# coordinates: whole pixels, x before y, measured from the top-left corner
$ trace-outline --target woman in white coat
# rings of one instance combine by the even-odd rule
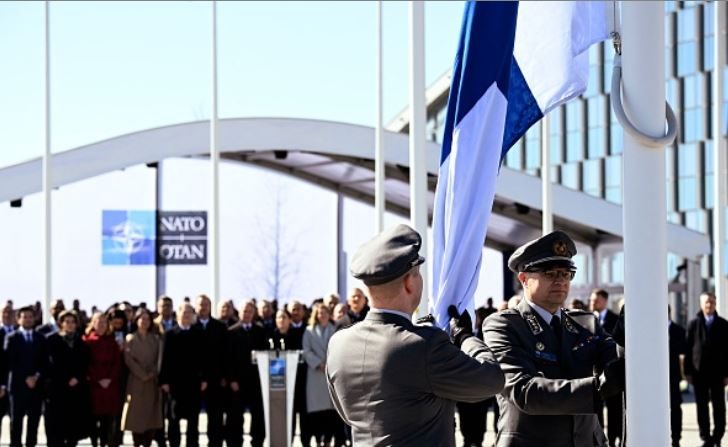
[[[332,438],[336,437],[336,445],[344,445],[342,423],[334,407],[329,395],[325,373],[326,357],[329,340],[336,330],[335,325],[330,320],[331,316],[328,307],[321,303],[314,305],[308,325],[303,338],[303,355],[308,367],[306,385],[306,398],[308,417],[311,430],[315,437],[318,445],[329,446]]]

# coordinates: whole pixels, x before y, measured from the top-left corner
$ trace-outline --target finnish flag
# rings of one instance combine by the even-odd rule
[[[588,76],[588,47],[609,36],[606,3],[601,1],[569,1],[487,2],[467,1],[452,75],[433,216],[434,261],[433,266],[433,298],[429,309],[440,327],[447,327],[447,306],[455,304],[460,312],[466,309],[473,315],[474,295],[478,282],[482,251],[495,193],[496,179],[502,159],[509,148],[535,123],[551,110],[580,95],[586,88]]]

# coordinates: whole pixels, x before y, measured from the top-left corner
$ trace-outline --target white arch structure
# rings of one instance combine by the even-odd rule
[[[243,162],[264,167],[309,181],[352,198],[374,204],[374,128],[321,120],[283,118],[233,118],[219,121],[218,145],[223,160]],[[191,157],[207,157],[209,153],[209,121],[198,121],[154,128],[124,135],[54,154],[52,158],[53,186],[57,187],[120,169],[170,158]],[[509,250],[540,235],[541,188],[539,178],[503,167],[500,174],[486,245],[503,250]],[[622,206],[558,185],[553,186],[555,227],[569,231],[576,240],[598,252],[599,246],[620,244],[622,235]],[[384,131],[387,209],[405,215],[409,212],[408,166],[408,138],[406,134]],[[0,169],[0,203],[41,192],[41,158]],[[711,251],[710,240],[706,235],[675,224],[668,224],[668,250],[676,255],[693,260]],[[429,208],[431,213],[439,161],[439,145],[429,142],[427,148],[427,166],[429,174]]]

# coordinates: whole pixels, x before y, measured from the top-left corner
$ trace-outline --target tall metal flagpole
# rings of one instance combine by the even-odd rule
[[[409,154],[410,166],[410,218],[413,228],[422,235],[422,243],[421,252],[427,256],[428,250],[427,236],[428,223],[427,178],[425,148],[426,140],[425,135],[426,115],[425,92],[425,82],[424,1],[409,1],[409,25],[410,37],[409,58],[410,80]],[[428,310],[429,278],[426,267],[422,271],[423,285],[422,297],[417,312],[418,316],[426,315]]]
[[[668,297],[666,264],[667,244],[665,154],[664,148],[652,148],[640,143],[630,133],[625,132],[623,162],[624,181],[623,208],[624,247],[624,291],[627,302],[626,313],[626,378],[627,438],[632,446],[664,446],[670,444],[668,417],[669,412],[667,314]],[[637,1],[622,2],[623,100],[628,115],[635,126],[651,136],[665,134],[664,13],[662,2]]]
[[[722,129],[725,122],[725,116],[722,105],[723,101],[723,68],[726,62],[725,52],[726,48],[725,42],[726,36],[725,3],[721,1],[713,1],[714,15],[713,21],[714,27],[714,67],[712,81],[712,96],[713,110],[712,129],[714,154],[713,193],[714,200],[713,217],[713,258],[715,289],[719,314],[728,315],[728,303],[726,279],[724,274],[725,268],[725,254],[726,216],[725,212],[727,204],[728,187],[726,153],[726,143]],[[688,297],[688,299],[695,299],[698,297]]]
[[[541,170],[542,192],[542,233],[547,234],[553,231],[552,189],[550,163],[550,120],[548,115],[545,115],[541,121],[541,145],[542,149],[541,156]]]
[[[384,222],[384,216],[386,200],[384,183],[385,179],[384,164],[383,141],[383,81],[382,68],[383,36],[382,25],[383,27],[382,12],[383,6],[381,0],[377,0],[377,45],[376,68],[376,114],[375,137],[375,232],[379,233],[383,230]]]
[[[43,244],[44,250],[44,286],[43,295],[44,299],[43,316],[46,323],[50,323],[50,303],[52,295],[52,228],[51,224],[52,218],[52,208],[51,143],[51,123],[50,110],[51,104],[50,93],[50,36],[49,1],[45,0],[44,4],[45,34],[45,48],[44,53],[45,75],[44,91],[45,99],[45,145],[42,162],[43,178],[44,228]]]
[[[210,263],[212,288],[210,296],[213,312],[219,299],[220,288],[219,255],[219,152],[217,145],[218,106],[217,50],[217,8],[216,1],[212,0],[212,92],[210,128],[211,194],[211,201],[210,230],[209,249],[210,255],[208,259]]]

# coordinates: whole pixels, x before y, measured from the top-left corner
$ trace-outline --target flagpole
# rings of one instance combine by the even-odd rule
[[[628,301],[626,312],[626,378],[627,438],[631,446],[670,445],[668,415],[669,411],[667,313],[666,185],[664,148],[654,148],[641,143],[630,132],[625,132],[623,162],[624,293]],[[635,126],[650,135],[661,135],[665,134],[664,15],[662,2],[622,2],[623,14],[622,38],[623,56],[623,101],[628,114]]]
[[[550,120],[547,113],[541,121],[541,146],[542,144],[541,165],[542,195],[543,208],[542,211],[542,231],[543,235],[553,232],[552,189],[550,163]]]
[[[50,32],[49,1],[45,0],[44,5],[44,23],[45,39],[44,56],[45,72],[44,87],[45,105],[44,116],[45,144],[42,162],[43,178],[44,228],[43,244],[44,252],[44,286],[43,295],[44,299],[43,318],[46,323],[51,323],[50,305],[52,294],[52,212],[51,139],[51,124],[50,109],[51,105],[50,74]]]
[[[427,256],[428,251],[428,221],[427,178],[425,148],[426,140],[425,136],[426,116],[425,91],[425,65],[424,61],[425,53],[424,30],[425,6],[423,1],[409,1],[409,24],[410,38],[409,57],[410,79],[409,153],[410,165],[410,216],[412,227],[422,235],[421,253]],[[429,277],[427,268],[422,268],[421,272],[423,277],[423,288],[421,300],[417,312],[418,316],[426,315],[428,311]]]
[[[215,0],[212,0],[212,45],[211,49],[212,57],[212,89],[210,131],[211,187],[211,203],[209,252],[211,252],[209,259],[211,271],[211,304],[213,311],[219,299],[220,276],[219,267],[219,185],[219,151],[217,145],[218,103],[217,49],[217,5]]]
[[[726,26],[725,13],[725,3],[721,1],[714,1],[714,15],[713,19],[714,31],[714,41],[713,50],[714,66],[712,80],[712,97],[713,109],[712,130],[714,154],[713,191],[714,202],[713,207],[713,258],[715,290],[719,314],[728,315],[728,300],[726,296],[725,259],[726,210],[728,189],[727,182],[726,144],[722,129],[725,118],[723,111],[723,68],[726,62],[725,53]]]
[[[383,230],[384,222],[384,216],[386,200],[384,183],[385,179],[382,129],[383,113],[383,81],[382,68],[383,38],[382,25],[383,27],[382,12],[383,6],[381,0],[377,0],[377,45],[376,68],[376,114],[375,137],[375,232],[379,233]]]

